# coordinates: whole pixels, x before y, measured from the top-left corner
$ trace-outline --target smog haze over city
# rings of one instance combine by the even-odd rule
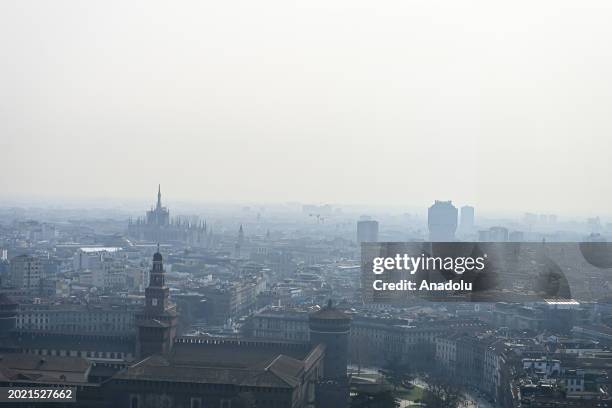
[[[467,408],[612,408],[612,162],[610,158],[612,126],[612,4],[605,1],[549,0],[500,3],[480,0],[148,1],[0,1],[0,406],[45,406],[52,401],[76,408]]]
[[[380,4],[365,1],[253,2],[102,2],[86,5],[73,1],[7,1],[0,6],[0,42],[4,62],[0,68],[0,135],[3,153],[0,169],[3,201],[37,199],[68,203],[73,199],[110,199],[109,206],[142,199],[160,182],[175,202],[305,202],[365,205],[423,207],[438,197],[472,203],[487,212],[547,211],[574,216],[610,215],[607,203],[612,202],[609,113],[612,51],[606,39],[612,37],[610,4],[599,1],[520,1],[502,6],[483,1],[391,1]]]

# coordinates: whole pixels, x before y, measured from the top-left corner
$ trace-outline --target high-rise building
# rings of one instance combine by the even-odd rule
[[[475,222],[475,214],[474,207],[466,205],[461,207],[460,218],[460,226],[459,228],[461,232],[466,233],[473,231]]]
[[[9,273],[8,285],[16,288],[23,289],[32,292],[36,292],[40,290],[42,281],[44,278],[43,270],[40,259],[29,255],[21,255],[11,259]]]
[[[363,242],[378,242],[378,237],[379,225],[378,221],[372,220],[361,220],[357,222],[357,243],[360,244]]]
[[[436,200],[434,204],[428,209],[428,219],[429,237],[430,241],[439,242],[449,242],[455,240],[455,234],[457,227],[458,210],[452,203],[452,201],[442,201]]]

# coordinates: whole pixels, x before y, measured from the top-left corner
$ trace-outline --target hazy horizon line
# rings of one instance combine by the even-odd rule
[[[314,205],[329,205],[335,208],[357,212],[362,211],[385,211],[387,215],[400,215],[405,214],[421,216],[426,216],[427,210],[436,200],[448,201],[446,197],[432,200],[428,203],[414,204],[358,203],[350,202],[287,200],[267,200],[226,199],[212,198],[208,200],[194,198],[162,199],[163,205],[182,215],[188,215],[182,212],[228,205],[238,207],[247,207],[256,206],[264,208],[268,206],[279,207]],[[153,199],[141,199],[133,197],[105,196],[60,196],[38,195],[13,195],[0,198],[0,208],[31,208],[52,209],[83,210],[87,208],[82,205],[100,204],[88,209],[109,210],[118,210],[128,212],[140,211],[144,212],[153,207],[155,203]],[[492,209],[472,203],[463,203],[450,199],[458,209],[467,204],[475,208],[477,216],[488,218],[522,217],[526,214],[548,214],[563,218],[562,222],[598,217],[604,222],[612,218],[612,214],[589,214],[573,212],[572,213],[548,210],[520,209]],[[372,215],[365,213],[361,215]]]

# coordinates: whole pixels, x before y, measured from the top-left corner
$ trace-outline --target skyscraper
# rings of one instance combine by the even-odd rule
[[[378,238],[379,222],[372,220],[360,220],[357,224],[357,243],[360,244],[363,242],[378,242]]]
[[[474,207],[466,205],[461,207],[460,218],[460,225],[459,230],[464,233],[468,233],[473,231],[475,222],[475,214]]]
[[[442,201],[436,200],[434,204],[428,209],[428,219],[429,237],[430,241],[445,242],[455,241],[455,234],[457,227],[458,210],[452,203],[452,201]]]

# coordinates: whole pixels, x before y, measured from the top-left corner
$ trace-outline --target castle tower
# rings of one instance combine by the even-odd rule
[[[309,316],[310,341],[312,345],[324,344],[325,352],[323,363],[323,372],[322,381],[317,382],[315,393],[318,408],[335,408],[348,406],[350,393],[347,372],[349,345],[349,336],[351,321],[351,317],[342,311],[333,307],[331,299],[327,306]]]
[[[158,250],[153,256],[153,264],[150,274],[150,281],[149,285],[145,290],[145,306],[143,310],[136,315],[136,323],[138,328],[137,357],[142,358],[154,354],[166,354],[170,352],[172,348],[176,334],[176,329],[177,317],[175,305],[171,304],[169,300],[169,289],[165,284],[165,272],[163,266],[163,259],[158,246]]]
[[[349,340],[349,336],[351,321],[351,316],[332,306],[332,301],[330,300],[327,306],[309,316],[310,341],[312,345],[323,344],[326,346],[324,361],[323,377],[326,379],[346,379],[347,372]]]

